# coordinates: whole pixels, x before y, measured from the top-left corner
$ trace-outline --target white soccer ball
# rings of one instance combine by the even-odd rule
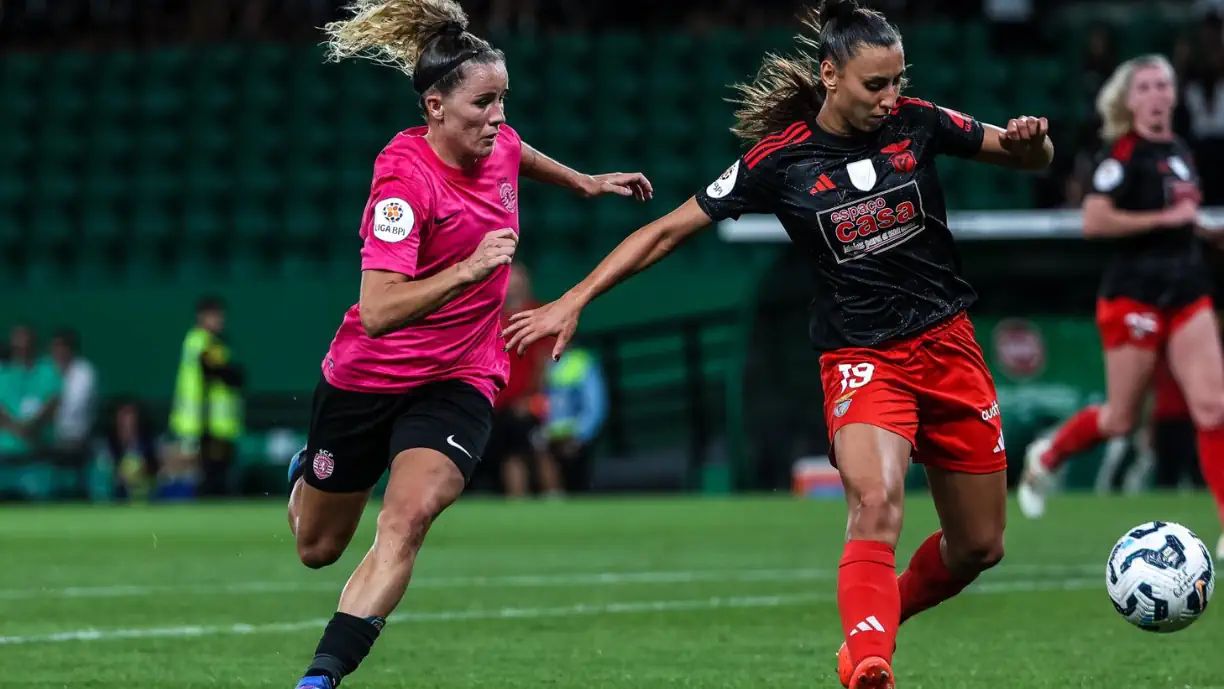
[[[1204,613],[1214,589],[1214,564],[1206,545],[1189,529],[1176,523],[1156,521],[1137,526],[1124,534],[1111,551],[1106,568],[1106,581],[1108,592],[1117,611],[1131,623],[1143,630],[1161,633],[1175,632],[1188,627]]]

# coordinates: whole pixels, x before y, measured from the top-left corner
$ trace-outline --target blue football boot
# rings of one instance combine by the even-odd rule
[[[302,447],[292,458],[288,468],[288,473],[287,478],[290,489],[291,491],[296,482],[301,477],[304,472],[306,447]]]
[[[295,689],[336,689],[336,685],[332,682],[330,678],[325,676],[309,676],[304,678],[297,684]]]

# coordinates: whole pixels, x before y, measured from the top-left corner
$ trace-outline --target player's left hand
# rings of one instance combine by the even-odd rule
[[[603,194],[615,194],[620,196],[631,197],[639,201],[645,201],[653,198],[653,187],[647,178],[641,173],[609,173],[591,176],[592,183],[585,193],[589,198]]]
[[[1047,118],[1040,118],[1028,116],[1020,116],[1020,117],[1009,120],[1002,141],[1004,147],[1013,151],[1032,150],[1044,147],[1049,128]]]
[[[577,326],[581,307],[564,297],[539,308],[520,312],[511,316],[509,325],[502,331],[502,337],[506,342],[504,350],[515,352],[521,357],[530,345],[539,340],[549,336],[556,336],[557,340],[551,354],[554,361],[558,360],[572,338]]]

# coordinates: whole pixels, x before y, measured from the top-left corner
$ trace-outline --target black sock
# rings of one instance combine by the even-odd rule
[[[353,673],[368,654],[385,623],[385,619],[380,617],[359,618],[345,613],[337,612],[329,622],[317,647],[315,656],[305,676],[328,676],[337,686],[345,676]]]

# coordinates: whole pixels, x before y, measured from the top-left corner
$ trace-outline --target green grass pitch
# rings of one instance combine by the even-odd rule
[[[464,500],[441,519],[428,539],[406,599],[364,665],[343,687],[437,689],[544,687],[651,689],[663,687],[803,689],[838,686],[834,655],[841,637],[834,599],[836,569],[844,528],[844,504],[781,498],[600,499],[531,503]],[[298,564],[281,504],[256,503],[173,507],[11,507],[0,510],[0,673],[4,687],[94,689],[264,687],[290,689],[303,670],[348,574],[372,540],[373,505],[348,554],[336,566],[312,572]],[[1218,530],[1210,500],[1195,494],[1134,497],[1056,497],[1044,522],[1029,522],[1012,512],[1005,562],[964,595],[910,621],[901,631],[895,665],[900,689],[1029,688],[1174,689],[1224,687],[1224,616],[1210,608],[1200,622],[1183,632],[1163,637],[1133,629],[1114,612],[1104,591],[1104,561],[1112,544],[1128,527],[1152,519],[1178,521],[1197,531],[1213,549]],[[916,494],[910,501],[899,564],[937,524],[928,497]]]

